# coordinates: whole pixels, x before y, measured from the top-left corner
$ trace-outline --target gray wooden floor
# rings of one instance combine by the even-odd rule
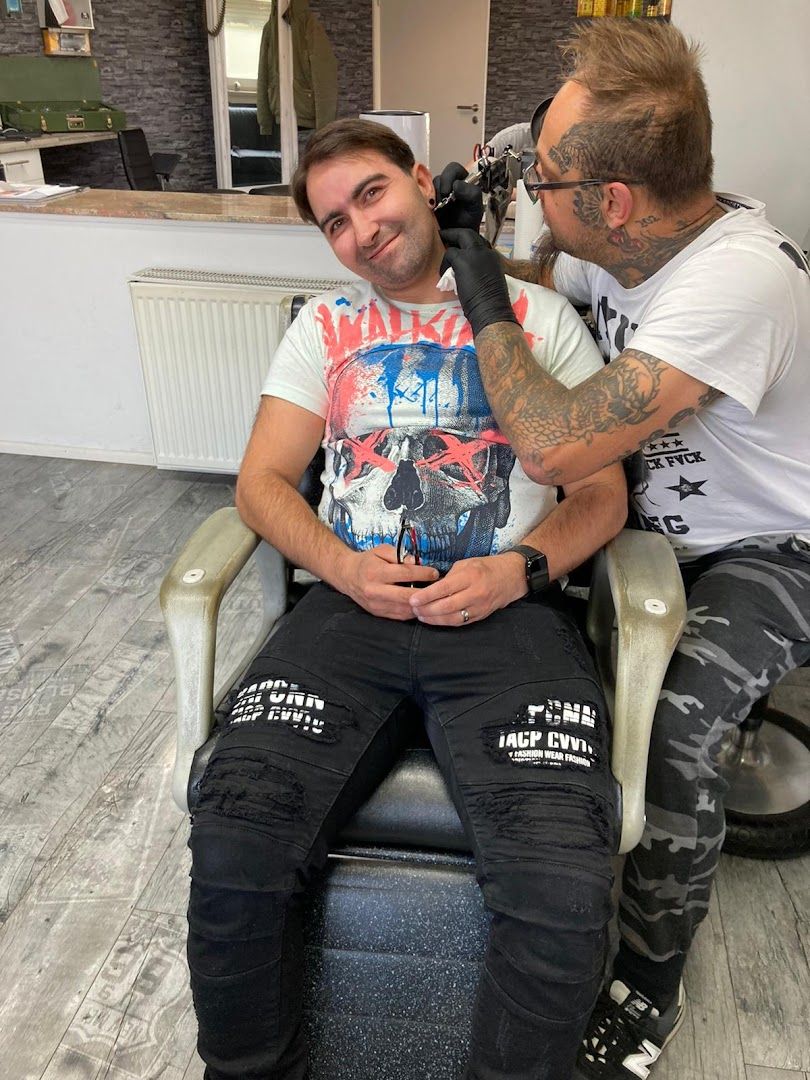
[[[186,823],[171,801],[169,785],[172,751],[172,670],[156,596],[161,578],[184,539],[211,511],[232,502],[232,484],[221,478],[123,465],[0,455],[0,1042],[0,1076],[12,1080],[200,1080],[203,1071],[194,1049],[195,1029],[183,956],[187,883]],[[810,858],[780,863],[759,863],[723,857],[709,920],[700,931],[687,971],[688,1020],[654,1072],[656,1080],[810,1080]],[[255,609],[255,583],[248,579],[223,612],[226,636],[232,642]],[[810,690],[798,680],[783,692],[810,720]]]

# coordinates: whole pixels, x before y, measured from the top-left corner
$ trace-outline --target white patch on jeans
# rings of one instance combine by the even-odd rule
[[[240,691],[229,718],[229,723],[243,723],[257,720],[282,723],[302,733],[318,736],[324,733],[324,718],[318,714],[324,710],[325,702],[323,698],[301,689],[297,683],[289,683],[282,678],[269,679],[243,687]]]

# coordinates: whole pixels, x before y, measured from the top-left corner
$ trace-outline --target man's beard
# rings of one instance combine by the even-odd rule
[[[596,236],[583,229],[579,229],[579,234],[576,238],[568,240],[556,234],[552,227],[547,226],[547,230],[543,235],[532,257],[532,261],[541,267],[553,267],[560,253],[564,253],[583,261],[599,264],[601,249]]]
[[[397,250],[390,255],[386,262],[386,252],[382,253],[383,262],[377,265],[376,260],[362,259],[362,275],[371,283],[384,291],[405,288],[420,277],[428,268],[433,258],[433,246],[432,231],[424,230],[412,225],[401,227],[399,233],[394,232]]]

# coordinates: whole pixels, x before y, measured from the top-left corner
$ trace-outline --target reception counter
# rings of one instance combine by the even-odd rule
[[[85,190],[38,204],[0,204],[0,373],[0,452],[47,454],[153,464],[155,456],[128,281],[144,268],[307,279],[347,280],[351,276],[337,261],[318,230],[302,221],[289,198],[245,195]]]
[[[50,216],[165,221],[229,224],[290,225],[309,228],[299,215],[292,199],[287,197],[216,193],[191,193],[175,191],[83,190],[40,202],[20,203],[0,202],[0,210]]]

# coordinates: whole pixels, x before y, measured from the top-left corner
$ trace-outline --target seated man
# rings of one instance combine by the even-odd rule
[[[202,780],[190,841],[193,860],[189,923],[189,964],[207,1080],[304,1078],[308,1057],[302,1031],[301,897],[342,825],[382,780],[404,748],[399,708],[410,699],[423,711],[426,729],[470,841],[493,924],[475,1009],[468,1078],[566,1080],[601,981],[617,825],[605,705],[594,669],[556,582],[616,534],[625,521],[626,493],[621,469],[614,465],[569,485],[559,506],[555,489],[531,483],[494,420],[481,384],[470,329],[455,295],[437,289],[443,250],[433,212],[431,176],[392,130],[366,121],[337,121],[312,136],[294,179],[295,202],[305,219],[318,224],[341,263],[365,279],[309,301],[275,353],[238,481],[237,505],[244,520],[290,559],[321,579],[284,620],[246,676]],[[513,283],[513,301],[536,361],[571,386],[602,365],[594,346],[569,304],[548,290]],[[323,495],[317,517],[295,489],[320,444],[326,448]]]

